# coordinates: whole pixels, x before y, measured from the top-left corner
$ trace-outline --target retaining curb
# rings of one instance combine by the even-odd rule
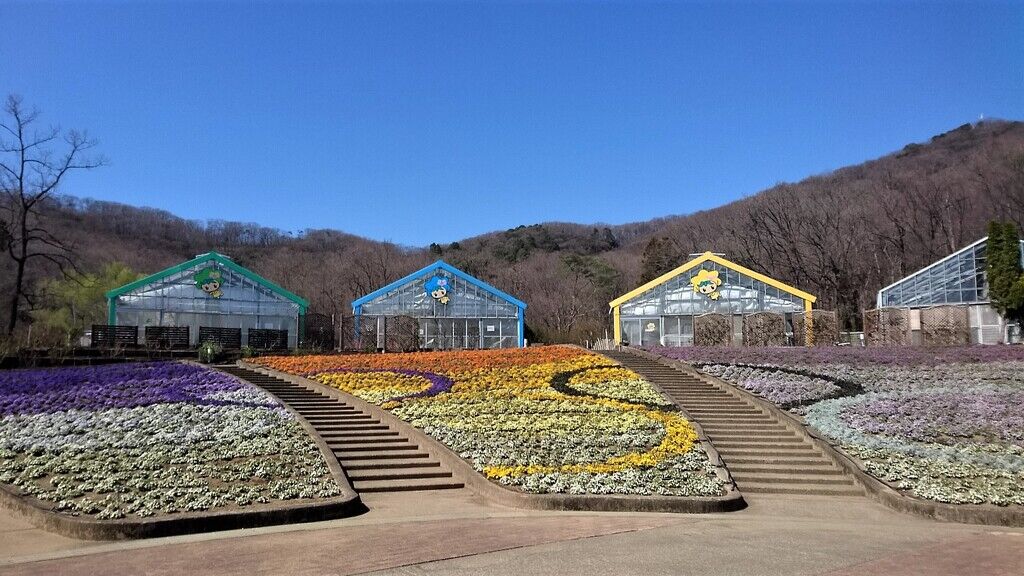
[[[476,493],[497,504],[528,509],[574,511],[607,511],[697,513],[727,512],[746,508],[746,503],[734,484],[727,484],[727,494],[717,497],[683,497],[659,496],[537,494],[520,492],[493,482],[482,475],[468,462],[440,442],[383,409],[357,397],[306,378],[285,373],[259,365],[239,361],[238,365],[306,387],[349,404],[372,415],[390,426],[400,429],[418,443],[420,447],[450,469],[455,476]]]
[[[664,357],[644,350],[630,349],[630,351],[669,366],[686,371],[717,387],[749,400],[776,415],[791,428],[808,436],[812,442],[850,475],[854,477],[873,499],[897,511],[921,516],[937,520],[973,524],[1013,527],[1024,527],[1024,507],[1000,507],[993,505],[964,504],[958,505],[929,501],[905,495],[887,483],[871,475],[864,470],[860,461],[823,436],[798,416],[783,410],[766,400],[726,381],[699,371],[685,362]]]
[[[69,537],[85,540],[123,540],[162,537],[258,527],[285,524],[321,521],[351,516],[364,512],[365,508],[357,497],[338,497],[312,503],[286,504],[269,506],[259,509],[180,514],[173,517],[137,520],[100,520],[66,515],[43,508],[27,498],[14,493],[5,486],[0,486],[0,506],[23,516],[37,527]]]

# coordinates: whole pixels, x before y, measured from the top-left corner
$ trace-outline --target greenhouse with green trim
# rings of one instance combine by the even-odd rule
[[[137,327],[139,343],[150,346],[172,342],[193,348],[204,342],[213,342],[228,348],[247,346],[257,348],[296,348],[308,305],[307,301],[234,262],[230,257],[210,251],[185,262],[108,292],[108,324],[119,327]]]

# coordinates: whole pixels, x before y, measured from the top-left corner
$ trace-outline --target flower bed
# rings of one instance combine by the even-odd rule
[[[316,445],[288,412],[267,394],[228,375],[194,365],[169,362],[155,362],[86,367],[0,371],[0,481],[62,513],[107,519],[150,516],[241,507],[283,500],[312,499],[336,496],[341,493]]]
[[[256,362],[275,369],[315,379],[379,405],[447,445],[492,480],[533,493],[610,494],[653,494],[683,496],[719,496],[725,489],[698,444],[695,430],[646,380],[600,356],[570,347],[546,347],[517,350],[470,351],[341,356],[263,357]]]
[[[677,360],[732,364],[814,365],[823,364],[837,364],[891,366],[930,366],[956,363],[967,364],[1019,361],[1024,361],[1024,346],[959,346],[937,347],[872,347],[836,346],[827,347],[651,347],[651,351]]]
[[[745,349],[660,348],[655,351],[669,357],[696,363],[701,369],[751,391],[782,407],[802,413],[808,424],[863,462],[865,471],[917,497],[956,504],[1024,505],[1024,348],[1003,346],[935,348],[805,348]],[[828,391],[827,381],[845,387],[839,395]]]
[[[752,366],[711,364],[699,366],[700,370],[737,385],[784,408],[792,409],[824,399],[842,395],[842,389],[834,382],[826,378],[803,375],[772,368]]]

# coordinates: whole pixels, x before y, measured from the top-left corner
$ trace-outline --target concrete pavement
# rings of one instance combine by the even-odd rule
[[[108,543],[55,542],[30,554],[5,542],[0,545],[0,574],[279,574],[324,575],[368,573],[395,575],[424,574],[521,575],[526,574],[777,575],[973,574],[1024,575],[1024,530],[944,523],[896,513],[866,499],[837,499],[808,496],[764,496],[752,498],[748,510],[726,514],[690,515],[617,513],[569,513],[517,510],[490,505],[464,490],[447,493],[410,493],[366,503],[372,510],[364,516],[322,523],[130,542]]]

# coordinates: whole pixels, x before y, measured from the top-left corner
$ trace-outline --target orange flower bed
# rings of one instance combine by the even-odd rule
[[[486,369],[496,369],[561,361],[591,354],[580,349],[563,346],[548,346],[521,349],[477,350],[376,354],[288,356],[260,357],[254,362],[284,372],[304,375],[343,369],[363,369],[376,370],[398,368],[445,373],[455,373]]]

